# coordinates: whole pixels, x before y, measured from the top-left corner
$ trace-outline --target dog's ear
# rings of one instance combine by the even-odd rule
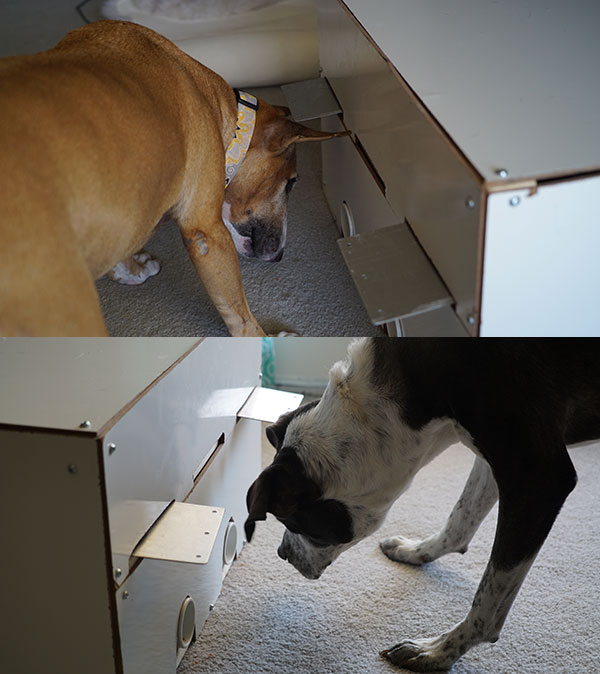
[[[279,120],[277,130],[269,146],[269,150],[275,154],[280,154],[293,144],[298,142],[315,141],[322,141],[337,137],[350,135],[350,131],[336,132],[324,132],[312,129],[290,120]]]
[[[276,110],[277,114],[282,117],[286,117],[290,115],[291,113],[290,109],[288,107],[276,105],[271,106]]]
[[[277,450],[281,449],[287,428],[291,420],[297,416],[311,409],[317,405],[319,400],[304,404],[290,412],[284,414],[273,424],[266,427],[265,432],[268,440]]]
[[[250,543],[255,527],[255,521],[266,520],[267,511],[280,518],[288,517],[297,509],[300,503],[312,502],[318,498],[319,492],[317,485],[306,476],[301,462],[294,449],[286,448],[283,452],[279,453],[272,464],[264,470],[250,487],[247,494],[248,517],[244,526],[247,539]]]

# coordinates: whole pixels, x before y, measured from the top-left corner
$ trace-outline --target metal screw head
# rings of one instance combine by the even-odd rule
[[[115,578],[119,578],[122,574],[122,570],[119,568],[115,568],[114,574],[115,576]]]
[[[79,425],[80,428],[89,428],[91,425],[91,421],[89,420],[83,420]]]
[[[125,601],[129,596],[129,592],[126,590],[124,590],[122,594],[122,597]]]
[[[507,178],[508,176],[509,175],[507,170],[503,168],[500,168],[495,171],[496,175],[500,177],[501,178]]]
[[[72,474],[76,474],[78,472],[78,468],[76,464],[69,464],[68,467],[68,472]]]
[[[467,208],[471,209],[475,208],[475,204],[476,206],[474,199],[470,198],[467,198],[465,204],[467,207]]]
[[[513,196],[509,201],[510,206],[515,207],[519,205],[521,200],[519,196]]]
[[[108,445],[108,449],[109,455],[112,455],[116,450],[116,445],[113,443],[109,443]]]
[[[474,316],[473,315],[469,315],[467,318],[468,323],[471,325],[475,325],[475,323],[476,321]]]

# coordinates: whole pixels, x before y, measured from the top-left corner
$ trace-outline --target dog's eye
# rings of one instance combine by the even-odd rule
[[[294,186],[298,179],[299,178],[295,177],[290,179],[289,179],[286,184],[285,189],[286,194],[289,194]]]

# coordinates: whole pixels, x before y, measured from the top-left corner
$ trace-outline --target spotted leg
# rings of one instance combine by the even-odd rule
[[[543,453],[524,446],[512,447],[513,458],[492,465],[499,492],[499,511],[497,529],[491,556],[467,616],[451,630],[433,638],[405,640],[390,648],[382,651],[381,655],[397,665],[406,669],[423,672],[449,669],[458,658],[475,645],[486,641],[493,642],[497,640],[513,601],[517,594],[566,497],[575,485],[576,474],[564,446],[549,447],[547,452]]]
[[[408,539],[400,536],[385,539],[380,543],[383,551],[391,560],[417,565],[432,561],[448,553],[455,552],[466,552],[468,544],[484,519],[498,498],[497,487],[490,467],[484,459],[476,456],[474,464],[462,494],[441,531],[423,540]]]

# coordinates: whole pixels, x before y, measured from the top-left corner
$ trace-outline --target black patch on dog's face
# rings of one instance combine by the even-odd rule
[[[293,533],[304,535],[313,546],[320,547],[349,543],[353,537],[352,519],[346,506],[339,501],[331,499],[324,500],[318,500],[313,503],[298,509],[288,517],[278,519]]]

